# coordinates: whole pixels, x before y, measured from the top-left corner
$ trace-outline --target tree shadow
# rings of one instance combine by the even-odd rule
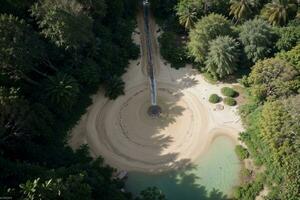
[[[187,75],[188,76],[184,76],[181,80],[182,83],[184,83],[180,86],[182,86],[181,89],[189,88],[194,86],[198,84],[198,80],[194,79],[196,78],[190,77]]]
[[[159,188],[166,196],[168,200],[186,200],[184,199],[193,200],[229,200],[228,196],[219,190],[214,188],[214,189],[209,190],[204,186],[198,183],[201,178],[193,173],[189,173],[189,171],[195,168],[188,160],[181,161],[179,162],[184,162],[188,165],[184,169],[148,176],[141,173],[136,173],[134,172],[129,174],[129,181],[130,183],[130,178],[139,180],[141,184],[140,185],[139,190],[142,190],[147,187],[152,187],[154,186]],[[134,195],[138,195],[139,191],[134,191]],[[127,185],[128,189],[130,189],[130,185]],[[144,184],[150,182],[150,184]],[[150,185],[154,183],[156,185]]]

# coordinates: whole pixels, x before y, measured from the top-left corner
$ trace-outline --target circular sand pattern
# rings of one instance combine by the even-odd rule
[[[143,21],[139,13],[138,22],[139,28],[141,34],[136,37],[140,37],[142,53],[141,59],[137,62],[142,64],[140,65],[133,61],[123,79],[126,83],[125,95],[119,97],[115,100],[111,101],[104,97],[102,92],[95,96],[93,105],[89,108],[87,113],[75,128],[70,143],[73,148],[78,148],[82,143],[87,143],[90,149],[91,154],[95,157],[102,156],[106,163],[121,170],[134,170],[148,172],[158,172],[178,168],[193,163],[209,146],[215,136],[223,134],[237,138],[238,132],[232,128],[240,126],[232,121],[236,115],[232,115],[231,111],[227,109],[221,112],[213,112],[208,103],[203,95],[210,92],[216,92],[220,90],[217,86],[207,85],[205,81],[197,82],[190,82],[185,71],[174,71],[169,67],[164,65],[160,57],[156,42],[156,34],[154,21],[150,20],[152,24],[152,38],[154,46],[153,57],[156,73],[158,92],[158,104],[162,111],[159,118],[154,118],[148,115],[148,111],[150,104],[150,91],[148,79],[146,75],[145,36],[143,33]]]
[[[119,97],[116,101],[97,102],[93,107],[87,121],[88,142],[93,153],[103,155],[106,162],[112,166],[124,169],[132,169],[146,171],[160,171],[175,168],[189,163],[200,155],[196,153],[201,143],[201,138],[205,138],[209,131],[206,131],[207,123],[206,111],[199,100],[191,93],[185,92],[184,94],[175,90],[175,85],[159,83],[158,92],[158,103],[162,110],[162,112],[159,118],[154,118],[148,115],[147,111],[150,105],[149,90],[146,82],[126,91],[126,96]]]

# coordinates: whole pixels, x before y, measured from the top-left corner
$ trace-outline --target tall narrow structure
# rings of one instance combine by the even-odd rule
[[[157,105],[157,91],[155,75],[154,70],[152,55],[152,50],[151,35],[149,21],[149,10],[150,4],[148,0],[143,0],[143,5],[144,23],[144,27],[146,36],[147,56],[147,71],[149,79],[150,84],[151,104],[148,110],[149,115],[153,117],[157,117],[159,116],[161,112],[161,108]]]

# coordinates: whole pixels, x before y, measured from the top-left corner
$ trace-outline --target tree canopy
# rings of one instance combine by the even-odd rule
[[[293,94],[297,93],[297,91],[300,87],[299,71],[296,70],[293,66],[286,62],[282,60],[275,58],[271,58],[262,61],[258,61],[254,66],[249,76],[248,80],[251,86],[251,94],[252,94],[259,99],[263,100],[267,98],[269,99],[284,98]]]
[[[44,49],[43,44],[38,35],[25,21],[12,15],[2,14],[0,16],[0,66],[1,74],[7,77],[12,80],[16,80],[23,79],[30,81],[28,75],[38,64],[43,55],[43,51]]]
[[[239,59],[239,44],[232,38],[228,36],[219,36],[214,40],[210,42],[209,52],[205,63],[206,65],[207,71],[219,78],[222,78],[233,73],[233,72],[237,70],[238,63]]]
[[[156,187],[150,187],[140,192],[140,196],[135,199],[137,200],[166,200],[166,198],[164,194]]]
[[[65,74],[60,73],[56,75],[48,78],[50,79],[45,83],[45,95],[50,101],[52,103],[57,106],[61,107],[65,109],[69,109],[73,105],[75,104],[79,94],[79,86],[75,79],[72,77]]]
[[[240,30],[239,38],[242,43],[244,47],[245,52],[248,59],[255,63],[255,62],[268,56],[272,53],[272,48],[273,42],[272,38],[273,36],[271,27],[264,21],[260,19],[253,19],[255,20],[250,20],[245,22],[241,27],[241,32]]]
[[[300,184],[297,177],[295,175],[299,173],[300,165],[300,159],[296,159],[300,156],[299,146],[300,138],[300,126],[299,122],[300,118],[300,96],[299,95],[280,101],[270,102],[265,105],[262,111],[260,126],[261,136],[271,153],[270,154],[271,165],[277,168],[276,172],[281,174],[282,177],[280,183],[277,183],[279,188],[278,195],[283,199],[296,199],[300,191]]]
[[[54,0],[56,1],[48,0],[43,0],[38,3],[35,3],[32,7],[31,11],[33,17],[35,17],[41,30],[41,33],[59,47],[67,49],[79,49],[85,47],[93,42],[94,37],[92,30],[92,19],[84,10],[84,6],[75,0]]]
[[[262,10],[262,16],[269,22],[273,25],[285,25],[288,21],[291,18],[295,17],[297,10],[297,1],[295,0],[274,0],[270,3],[267,3]]]
[[[176,14],[178,15],[179,19],[179,23],[185,27],[186,29],[190,29],[193,28],[196,21],[200,16],[201,11],[202,13],[202,8],[201,1],[191,0],[182,0],[180,1],[179,1],[175,8],[176,10]]]
[[[298,44],[298,45],[294,47],[294,48],[289,51],[285,52],[281,52],[277,54],[277,58],[278,57],[282,59],[285,60],[292,65],[296,67],[295,68],[299,71],[300,71],[300,44]]]
[[[195,28],[190,31],[189,36],[190,41],[188,43],[188,49],[190,53],[194,58],[196,62],[203,63],[204,63],[205,60],[208,52],[209,46],[209,42],[213,40],[219,36],[223,36],[232,34],[231,25],[229,21],[223,16],[218,14],[213,13],[203,17],[195,24]]]
[[[253,11],[253,9],[256,5],[257,7],[257,2],[254,0],[234,0],[230,1],[230,12],[229,14],[233,16],[237,21],[244,19],[246,19]]]
[[[65,144],[69,130],[75,125],[91,102],[90,96],[96,92],[99,87],[103,87],[112,99],[123,93],[124,84],[121,78],[131,58],[137,58],[140,49],[133,43],[131,36],[134,29],[136,9],[131,10],[127,8],[137,8],[137,2],[133,1],[109,0],[42,0],[36,1],[4,0],[0,8],[0,157],[0,190],[1,196],[8,196],[14,199],[86,199],[129,200],[134,198],[129,192],[120,192],[124,185],[123,181],[112,178],[114,169],[104,164],[102,158],[92,159],[89,155],[88,148],[84,145],[75,152]]]
[[[295,46],[300,43],[300,25],[293,25],[292,23],[285,27],[277,27],[275,28],[275,32],[278,34],[279,38],[276,43],[276,47],[280,50],[279,51],[285,50],[283,51],[287,51],[289,50]]]

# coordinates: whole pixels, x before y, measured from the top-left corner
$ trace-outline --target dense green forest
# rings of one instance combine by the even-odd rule
[[[113,99],[123,93],[124,83],[120,77],[125,71],[130,59],[136,59],[139,54],[139,47],[133,44],[131,37],[132,32],[136,25],[135,17],[138,5],[136,0],[25,0],[1,0],[0,11],[0,169],[0,196],[16,199],[113,199],[133,199],[130,193],[121,192],[124,182],[112,179],[113,169],[105,165],[101,158],[94,160],[90,157],[86,145],[74,153],[66,144],[68,132],[79,119],[91,102],[90,95],[95,93],[100,85],[105,91],[107,96]],[[157,192],[155,188],[151,188],[143,192],[142,197]]]
[[[112,179],[113,168],[106,166],[101,158],[94,160],[90,157],[86,145],[74,153],[66,144],[68,132],[75,124],[91,102],[90,95],[95,93],[101,85],[109,99],[114,99],[123,93],[124,83],[120,77],[126,70],[129,60],[139,57],[139,48],[132,43],[131,35],[136,25],[135,16],[138,6],[138,0],[1,0],[0,11],[0,185],[0,196],[7,196],[16,199],[100,199],[111,200],[133,199],[132,194],[120,191],[125,182]],[[244,173],[251,177],[235,190],[234,197],[241,200],[253,200],[264,187],[268,189],[268,200],[300,200],[300,50],[300,12],[297,0],[153,0],[151,2],[154,16],[164,32],[159,39],[162,56],[176,68],[184,67],[189,62],[209,79],[224,81],[234,78],[244,85],[248,96],[246,103],[240,107],[240,114],[247,130],[239,136],[248,148],[239,146],[236,150],[241,159],[251,158],[261,170]],[[142,192],[140,199],[166,199],[156,188],[149,188]]]
[[[273,200],[300,200],[300,51],[300,12],[298,2],[293,0],[225,0],[221,1],[213,0],[153,0],[154,7],[153,11],[164,31],[159,41],[162,55],[174,68],[184,67],[185,63],[191,63],[208,79],[225,82],[235,80],[239,81],[245,88],[247,99],[245,103],[239,107],[240,112],[246,131],[240,134],[240,139],[248,147],[237,146],[236,153],[242,160],[249,158],[253,160],[258,170],[246,169],[242,170],[242,176],[246,177],[242,185],[235,189],[234,198],[241,200],[253,200],[265,188],[268,192],[266,199]],[[209,99],[213,102],[218,102],[217,95]]]

